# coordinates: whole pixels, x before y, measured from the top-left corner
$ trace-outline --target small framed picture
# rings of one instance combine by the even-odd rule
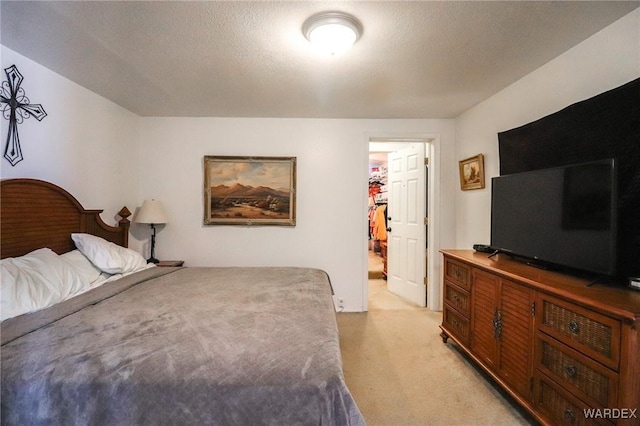
[[[466,190],[481,189],[485,187],[484,165],[483,154],[478,154],[478,155],[459,161],[459,168],[461,189]]]
[[[204,156],[204,225],[269,225],[296,226],[296,157],[244,157],[222,156]]]

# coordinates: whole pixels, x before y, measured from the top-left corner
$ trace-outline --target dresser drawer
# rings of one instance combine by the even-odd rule
[[[537,325],[539,329],[610,367],[617,370],[619,366],[620,334],[621,327],[620,322],[611,318],[582,307],[574,305],[568,302],[542,294],[539,298],[538,305],[540,309],[537,319]]]
[[[456,310],[461,314],[467,318],[469,318],[470,314],[470,297],[469,293],[465,291],[453,284],[449,282],[445,281],[444,298],[446,303]]]
[[[464,289],[470,292],[471,284],[470,278],[471,276],[471,272],[470,267],[464,264],[453,261],[451,259],[445,258],[445,265],[444,274],[446,279],[454,283]]]
[[[582,399],[604,407],[615,407],[617,400],[618,375],[614,372],[547,336],[542,333],[538,333],[536,341],[536,366],[564,387],[579,395]]]
[[[469,344],[470,329],[469,320],[463,317],[447,305],[445,304],[443,312],[443,324],[449,333],[465,345]]]
[[[565,425],[583,426],[584,425],[601,425],[605,426],[613,424],[604,419],[597,419],[589,418],[585,415],[586,411],[593,408],[579,400],[563,389],[549,380],[543,375],[538,374],[536,378],[537,383],[536,396],[536,403],[541,410],[551,419],[554,426]]]

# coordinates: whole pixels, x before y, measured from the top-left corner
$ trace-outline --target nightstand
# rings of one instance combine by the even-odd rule
[[[166,261],[161,261],[157,263],[156,262],[156,266],[161,267],[179,267],[183,266],[184,262],[185,261],[179,260],[164,260]]]

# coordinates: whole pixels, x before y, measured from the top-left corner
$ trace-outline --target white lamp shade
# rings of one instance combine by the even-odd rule
[[[138,212],[136,217],[135,222],[139,223],[152,224],[163,224],[168,222],[167,216],[161,203],[162,202],[151,199],[153,200],[145,200],[142,205]]]

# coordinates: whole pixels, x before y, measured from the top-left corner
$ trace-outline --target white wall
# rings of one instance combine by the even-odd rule
[[[25,160],[13,167],[4,159],[0,160],[1,178],[30,177],[49,181],[65,188],[77,198],[86,209],[106,209],[101,218],[112,225],[116,213],[125,204],[133,211],[147,198],[163,200],[172,222],[159,230],[156,256],[165,259],[184,259],[190,266],[249,265],[285,265],[318,267],[329,271],[337,295],[345,299],[346,310],[358,311],[363,309],[366,284],[366,215],[368,136],[425,134],[438,135],[439,146],[435,149],[449,163],[454,156],[453,120],[345,120],[174,118],[141,118],[2,45],[2,68],[15,64],[24,77],[23,87],[31,102],[42,104],[48,115],[40,122],[30,117],[18,126]],[[202,225],[202,159],[204,155],[298,156],[297,227],[280,227],[226,227]],[[441,234],[446,247],[453,243],[453,215],[452,190],[456,169],[445,168],[438,177],[443,200],[437,210],[442,212]],[[130,246],[146,254],[148,249],[149,228],[133,223]],[[6,140],[8,121],[2,119],[2,141]]]
[[[192,118],[143,118],[141,128],[140,199],[155,198],[163,202],[171,222],[158,232],[156,257],[166,259],[184,259],[189,266],[300,266],[321,268],[329,273],[337,296],[344,298],[346,311],[360,311],[365,305],[363,287],[366,283],[366,216],[368,173],[368,136],[396,134],[437,133],[440,137],[440,150],[447,157],[453,157],[453,120],[344,120],[310,119]],[[297,226],[291,227],[203,226],[203,159],[205,155],[268,156],[297,156]],[[444,201],[445,225],[453,242],[452,223],[445,222],[452,214],[451,201]],[[149,231],[136,224],[135,235],[142,239]]]
[[[495,95],[456,118],[456,159],[460,160],[482,152],[485,156],[486,188],[481,190],[467,191],[456,190],[456,247],[470,249],[474,243],[490,243],[490,178],[499,175],[498,141],[497,133],[521,126],[562,109],[572,104],[589,98],[640,77],[640,8],[636,10]]]
[[[24,78],[22,86],[31,102],[41,104],[48,115],[40,122],[31,117],[18,125],[18,129],[24,160],[13,166],[4,158],[0,158],[0,177],[5,178],[25,177],[42,179],[57,184],[73,194],[86,209],[106,209],[101,216],[104,221],[111,225],[115,224],[114,217],[123,205],[135,206],[137,200],[138,130],[139,120],[138,116],[95,94],[3,46],[1,50],[2,69],[15,64]],[[9,122],[2,117],[1,126],[2,155],[5,147]],[[6,81],[6,76],[2,70],[2,81]]]
[[[164,201],[171,222],[158,231],[157,258],[185,260],[190,266],[265,265],[313,266],[329,271],[337,295],[345,299],[346,310],[359,311],[364,305],[363,285],[366,281],[366,207],[368,137],[420,134],[438,135],[434,152],[441,166],[434,179],[439,201],[430,217],[440,225],[429,229],[439,238],[441,248],[470,248],[473,243],[489,241],[490,213],[490,189],[460,192],[456,161],[483,152],[488,180],[498,174],[497,133],[532,121],[640,76],[640,10],[635,11],[454,120],[450,120],[345,120],[209,118],[141,118],[2,46],[2,68],[16,64],[25,77],[24,88],[32,102],[42,104],[49,115],[41,122],[29,118],[19,128],[25,160],[13,168],[2,158],[0,172],[1,177],[36,177],[61,185],[75,195],[86,208],[106,208],[102,218],[109,222],[124,203],[133,211],[146,197]],[[269,227],[202,226],[202,159],[204,155],[298,156],[298,223],[295,228]],[[149,227],[133,224],[132,248],[143,249],[137,240],[148,240]],[[3,118],[1,127],[4,142],[8,123]]]

